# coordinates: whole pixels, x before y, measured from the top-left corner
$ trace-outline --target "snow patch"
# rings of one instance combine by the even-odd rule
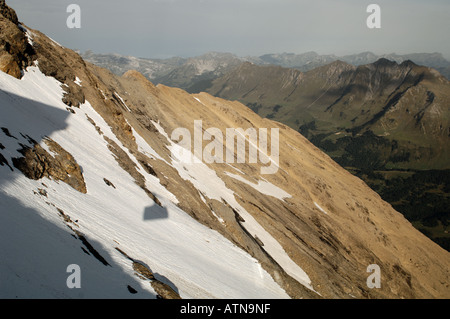
[[[32,47],[34,44],[33,39],[33,35],[31,31],[30,31],[25,27],[21,24],[18,25],[19,29],[20,29],[24,32],[28,42]]]
[[[203,105],[206,106],[199,98],[195,97],[193,98]]]
[[[48,38],[55,44],[62,48],[63,48],[63,46],[53,39],[47,36],[47,38]]]
[[[116,92],[114,92],[114,95],[118,98],[119,98],[122,103],[128,111],[128,112],[132,113],[130,109],[119,94]]]
[[[318,204],[319,203],[314,202],[315,206],[322,212],[327,215],[329,214]]]
[[[257,184],[251,182],[239,175],[232,174],[228,172],[225,172],[225,174],[250,186],[259,192],[263,194],[267,195],[283,200],[286,198],[291,198],[292,196],[288,193],[282,189],[276,186],[271,183],[264,180],[265,181],[258,180]]]
[[[149,157],[154,159],[158,159],[165,162],[167,164],[169,164],[166,160],[159,155],[145,140],[130,124],[130,126],[132,129],[133,136],[135,137],[139,152],[143,153],[145,155],[149,156]]]
[[[74,83],[81,87],[82,85],[81,84],[82,82],[78,77],[77,75],[75,82],[74,80]]]

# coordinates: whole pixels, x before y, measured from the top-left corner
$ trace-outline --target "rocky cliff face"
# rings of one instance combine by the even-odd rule
[[[34,51],[28,40],[26,33],[18,21],[16,13],[2,1],[0,4],[0,28],[1,32],[0,39],[0,69],[4,72],[9,74],[17,78],[21,78],[21,71],[27,66],[29,66],[34,56]]]
[[[150,280],[146,288],[155,297],[239,298],[254,297],[329,298],[410,298],[449,297],[449,254],[424,236],[360,180],[343,169],[297,132],[282,124],[262,118],[240,103],[227,101],[204,93],[192,95],[182,90],[153,84],[138,72],[132,71],[120,76],[85,62],[74,52],[58,45],[37,31],[13,24],[11,32],[31,36],[29,45],[35,50],[34,66],[22,70],[22,81],[0,74],[1,124],[5,129],[0,137],[0,175],[2,186],[0,196],[9,209],[1,210],[2,235],[24,232],[35,244],[21,246],[22,257],[6,246],[1,266],[8,285],[2,294],[24,296],[34,288],[45,295],[65,296],[70,293],[58,284],[59,277],[45,273],[50,269],[57,271],[70,256],[82,265],[95,286],[88,281],[82,290],[88,296],[102,297],[125,287],[122,283],[128,280],[128,293],[145,295],[140,287]],[[182,127],[194,137],[197,131],[194,126],[201,119],[204,131],[214,127],[225,134],[227,128],[268,129],[270,145],[277,142],[271,128],[279,129],[279,160],[275,174],[261,175],[262,162],[197,163],[185,161],[170,133]],[[373,290],[366,285],[367,267],[376,263],[381,269],[382,287]],[[18,222],[24,211],[28,214],[24,221],[42,216],[59,230],[45,224],[46,233],[35,230],[42,224]],[[36,257],[43,267],[34,269],[33,280],[20,280],[29,276],[24,265]],[[98,287],[110,287],[117,282],[123,287],[97,292]],[[12,162],[20,148],[25,159]],[[205,151],[211,140],[203,138],[200,147]],[[301,81],[301,74],[287,74],[289,78]],[[13,59],[24,54],[28,46],[23,46]],[[218,138],[219,148],[226,151],[228,146]],[[246,137],[246,152],[254,147]],[[157,269],[159,277],[151,271],[147,265]],[[30,252],[30,246],[35,247],[41,254]],[[131,274],[138,283],[122,274]],[[45,259],[49,250],[53,259]],[[53,243],[50,235],[60,239]],[[44,187],[46,191],[31,192]]]

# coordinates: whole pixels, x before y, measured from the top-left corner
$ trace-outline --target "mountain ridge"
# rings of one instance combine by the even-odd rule
[[[231,53],[211,52],[195,57],[187,58],[175,57],[167,59],[161,59],[139,58],[114,54],[96,54],[90,50],[80,54],[87,61],[109,69],[116,74],[120,75],[131,69],[137,69],[151,81],[185,89],[192,93],[198,93],[210,84],[210,81],[228,72],[242,62],[249,62],[259,65],[277,65],[288,68],[293,68],[305,72],[338,60],[357,66],[372,63],[382,58],[400,63],[407,60],[411,60],[419,64],[435,68],[449,79],[450,62],[445,59],[440,53],[418,53],[399,55],[394,53],[377,55],[369,52],[343,56],[329,55],[320,55],[313,51],[300,54],[289,53],[273,54],[266,54],[258,57],[252,56],[240,57]],[[196,65],[202,60],[209,60],[212,64],[222,65],[221,69],[217,67],[207,72],[198,72]]]

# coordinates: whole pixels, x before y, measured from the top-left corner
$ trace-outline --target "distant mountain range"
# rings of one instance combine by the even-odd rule
[[[199,92],[204,86],[209,84],[213,80],[225,74],[247,60],[228,53],[219,53],[211,52],[198,57],[190,58],[185,58],[177,57],[166,59],[154,59],[140,58],[115,54],[95,54],[91,51],[80,54],[85,60],[101,67],[108,69],[117,75],[121,75],[130,70],[136,70],[141,73],[154,84],[163,84],[168,86],[186,89],[190,92]]]
[[[200,56],[189,58],[175,57],[167,59],[158,59],[140,58],[115,54],[97,54],[91,51],[79,54],[87,61],[110,70],[117,75],[121,75],[129,70],[137,70],[154,83],[181,88],[193,93],[197,93],[207,88],[211,81],[227,73],[244,62],[249,62],[259,65],[276,65],[288,68],[294,68],[305,72],[338,60],[356,66],[372,63],[383,58],[399,63],[410,60],[417,64],[434,68],[448,79],[450,78],[450,63],[439,53],[416,53],[404,55],[392,54],[377,55],[371,52],[365,52],[357,54],[343,56],[329,55],[320,55],[315,52],[308,52],[300,54],[287,53],[262,55],[258,57],[254,56],[242,57],[229,53],[210,52]]]
[[[383,58],[400,63],[404,61],[410,60],[417,64],[435,68],[441,71],[447,72],[446,77],[449,73],[450,62],[443,57],[441,53],[417,53],[401,55],[395,53],[378,55],[371,52],[364,52],[356,54],[342,56],[330,55],[320,55],[315,52],[309,52],[301,54],[284,53],[280,54],[270,54],[264,55],[253,61],[256,64],[271,64],[278,65],[289,68],[296,68],[302,71],[308,71],[320,66],[339,60],[356,66],[372,63],[382,58]]]

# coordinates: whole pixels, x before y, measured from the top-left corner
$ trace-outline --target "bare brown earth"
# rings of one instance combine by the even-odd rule
[[[67,85],[64,102],[73,110],[87,100],[105,120],[119,140],[142,163],[160,179],[160,183],[176,196],[182,209],[201,223],[214,229],[259,260],[261,264],[286,291],[293,298],[450,298],[450,254],[416,230],[404,217],[383,200],[363,182],[342,168],[297,132],[282,124],[262,118],[240,103],[227,101],[204,93],[191,95],[179,89],[153,85],[139,73],[131,71],[121,77],[83,61],[78,54],[60,46],[38,31],[30,30],[40,69],[46,74],[54,77]],[[224,132],[226,128],[280,128],[280,168],[276,174],[260,176],[260,164],[233,164],[242,174],[226,164],[213,164],[209,165],[235,194],[235,198],[282,246],[288,255],[309,275],[314,289],[320,296],[306,288],[287,274],[265,250],[260,241],[242,227],[242,219],[227,203],[207,198],[204,203],[199,192],[189,181],[183,180],[175,169],[164,161],[150,158],[139,151],[131,127],[139,133],[155,151],[169,163],[173,160],[165,139],[152,124],[152,120],[159,123],[168,134],[178,127],[188,128],[193,136],[193,120],[202,120],[204,128],[215,127]],[[252,183],[264,179],[288,192],[292,197],[283,200],[260,193],[255,189],[226,175],[225,171],[240,175]],[[378,264],[381,269],[381,289],[369,289],[366,284],[367,268],[371,264]],[[127,154],[122,154],[118,159],[139,184],[139,177],[134,166],[127,164]],[[82,82],[82,88],[74,83],[77,76]],[[126,106],[116,97],[115,92],[124,99]],[[320,211],[313,202],[318,203],[327,213]],[[212,211],[224,220],[223,224],[213,215]]]

